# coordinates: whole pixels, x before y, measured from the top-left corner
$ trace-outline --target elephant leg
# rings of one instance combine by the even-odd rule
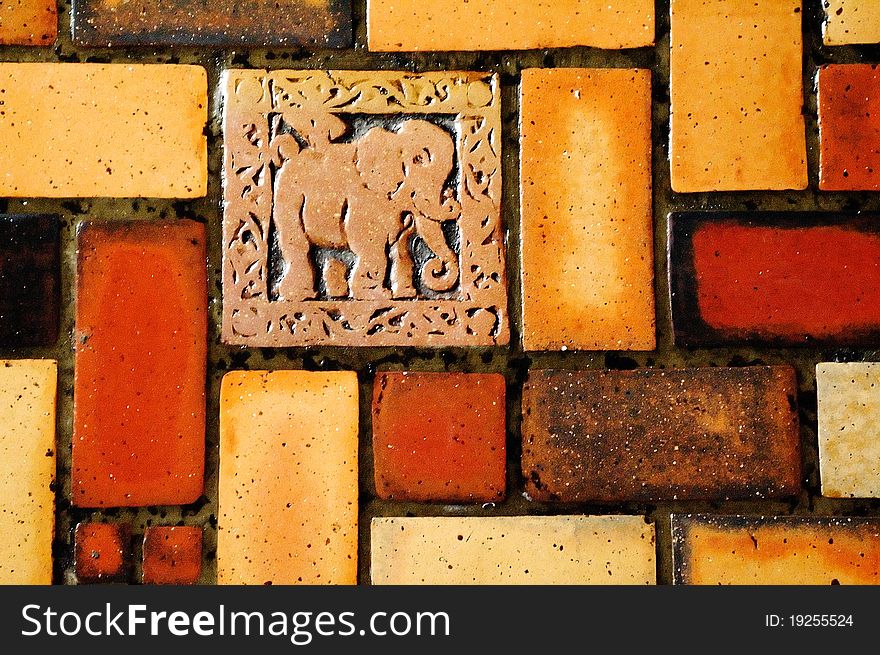
[[[417,297],[417,292],[413,283],[414,264],[409,245],[411,237],[415,234],[415,227],[412,217],[409,217],[402,230],[391,243],[390,249],[391,271],[390,277],[392,290],[392,299],[411,299]]]
[[[389,256],[386,250],[387,240],[371,232],[368,223],[363,222],[362,229],[352,229],[357,223],[352,222],[348,230],[348,239],[349,247],[355,257],[350,286],[353,298],[361,300],[367,300],[386,299],[390,298],[390,292],[385,288],[384,284],[389,262]]]
[[[300,193],[293,197],[281,198],[276,197],[274,220],[280,253],[285,265],[284,272],[278,287],[279,300],[296,301],[312,299],[316,297],[314,267],[310,258],[311,244],[304,230],[302,215],[305,199]]]

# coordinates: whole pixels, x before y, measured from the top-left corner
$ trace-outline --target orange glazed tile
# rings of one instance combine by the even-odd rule
[[[505,494],[506,468],[506,441],[505,381],[503,376],[496,374],[435,373],[380,373],[375,380],[373,399],[373,446],[376,490],[380,498],[399,500],[464,502],[503,500]]]
[[[525,350],[653,350],[656,344],[653,275],[651,136],[651,75],[649,70],[617,69],[531,69],[523,71],[521,134],[522,141],[521,176],[523,316]]]
[[[823,0],[826,16],[823,32],[825,45],[868,44],[880,43],[880,4],[875,0]]]
[[[674,515],[672,521],[674,579],[675,584],[720,585],[779,585],[880,584],[880,518],[764,517],[691,515]]]
[[[354,372],[238,371],[227,374],[223,379],[220,404],[220,461],[217,578],[219,584],[356,584],[357,578],[358,510],[358,427],[359,401],[357,376]]]
[[[849,191],[864,190],[880,190],[880,72],[876,65],[857,64],[853,65],[831,65],[820,68],[818,74],[818,95],[820,142],[820,189]]]
[[[808,185],[806,154],[805,125],[803,115],[801,0],[671,0],[671,107],[670,148],[672,189],[678,192],[803,189]]]
[[[531,0],[527,2],[513,2],[509,0],[483,0],[479,2],[464,0],[368,0],[368,47],[375,51],[453,51],[535,49],[582,46],[616,49],[648,46],[654,43],[654,0]]]
[[[201,574],[203,530],[199,527],[187,526],[168,527],[164,526],[146,527],[143,544],[143,583],[150,584],[192,585],[197,582]]]
[[[32,63],[0,63],[0,95],[3,99],[3,119],[0,123],[0,197],[135,197],[192,198],[205,196],[207,185],[207,149],[204,131],[207,119],[207,74],[200,66],[167,65]]]
[[[52,550],[55,521],[55,453],[57,362],[50,360],[0,361],[0,585],[51,584],[53,567]]]
[[[78,583],[123,582],[127,580],[130,564],[128,554],[130,550],[130,533],[127,526],[104,523],[81,523],[76,526],[75,535],[75,568]]]
[[[54,44],[57,36],[58,25],[57,6],[56,0],[0,0],[0,45],[24,45],[45,46]]]
[[[189,504],[202,494],[205,444],[205,387],[207,344],[207,280],[204,224],[188,221],[82,224],[78,233],[78,258],[76,348],[73,451],[72,456],[73,504],[83,507],[102,507]]]

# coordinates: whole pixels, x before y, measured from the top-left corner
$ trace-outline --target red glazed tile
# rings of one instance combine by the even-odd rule
[[[676,370],[647,369],[634,371],[533,371],[523,391],[523,472],[531,499],[545,501],[614,503],[632,501],[780,498],[795,495],[800,489],[800,447],[794,370],[788,367],[747,367]]]
[[[143,583],[150,584],[192,585],[197,582],[201,573],[203,533],[202,527],[180,526],[172,527],[158,526],[146,528],[143,543]]]
[[[76,526],[75,535],[75,568],[77,579],[80,583],[117,582],[126,582],[129,570],[130,535],[129,528],[123,525],[104,523],[81,523]]]
[[[864,344],[880,342],[880,221],[874,216],[819,215],[798,213],[780,214],[717,214],[674,214],[670,221],[670,283],[675,340],[677,344],[690,346],[761,342],[790,345],[823,344]]]
[[[431,373],[381,373],[376,378],[373,397],[373,444],[376,490],[381,499],[460,502],[497,501],[505,497],[506,456],[505,441],[505,379],[497,374]]]
[[[58,27],[57,6],[56,0],[0,0],[0,45],[22,45],[45,46],[51,45],[56,41]]]
[[[83,507],[101,507],[186,504],[194,501],[202,494],[205,439],[205,385],[207,338],[207,281],[204,225],[189,220],[158,223],[83,224],[78,233],[78,280],[74,426],[72,464],[73,504]]]
[[[820,68],[818,75],[818,95],[820,142],[820,189],[832,191],[880,190],[880,72],[875,65],[831,65]]]

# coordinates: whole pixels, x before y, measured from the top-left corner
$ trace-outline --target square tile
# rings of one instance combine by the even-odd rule
[[[73,39],[78,44],[93,46],[151,45],[232,47],[265,46],[287,47],[300,45],[325,48],[350,46],[352,41],[351,0],[212,0],[208,2],[193,0],[165,0],[157,1],[125,0],[72,0]]]
[[[654,526],[639,516],[556,516],[538,517],[499,517],[374,518],[371,525],[371,581],[378,585],[604,585],[654,585],[656,580]]]
[[[670,136],[671,182],[674,192],[689,192],[806,189],[808,184],[802,74],[803,48],[801,0],[671,0],[671,47],[670,70],[671,113]]]
[[[880,498],[880,441],[877,434],[877,427],[880,422],[880,363],[822,363],[817,366],[816,375],[818,402],[818,431],[821,487],[823,496],[839,498]]]
[[[185,526],[168,527],[164,526],[146,527],[143,544],[143,583],[148,584],[179,585],[191,585],[197,583],[201,574],[203,531],[201,527]]]
[[[669,370],[647,369],[631,371],[532,371],[523,391],[522,464],[528,498],[539,501],[610,503],[668,500],[708,500],[782,498],[796,495],[801,489],[801,463],[796,380],[792,367],[709,368]]]
[[[476,3],[465,0],[368,0],[368,47],[375,51],[455,51],[536,49],[587,46],[614,49],[643,47],[654,44],[654,0],[531,0],[527,2],[512,2],[508,0],[482,0]]]
[[[822,66],[818,72],[818,99],[820,142],[820,189],[830,191],[880,190],[880,72],[876,65],[863,64]]]
[[[219,584],[356,584],[358,551],[358,435],[359,395],[357,377],[354,372],[256,371],[235,371],[223,377],[220,404],[220,450],[217,579]]]
[[[204,133],[207,121],[207,73],[201,66],[171,65],[64,63],[0,63],[0,94],[3,98],[4,121],[0,121],[0,197],[29,198],[114,197],[203,198],[207,188],[207,141]]]
[[[693,585],[880,585],[880,518],[848,518],[800,516],[764,517],[692,515],[672,514],[674,583]]]
[[[60,276],[59,217],[52,215],[0,215],[0,347],[11,348],[40,346],[45,347],[54,345],[58,340],[60,308]]]
[[[72,502],[77,507],[100,507],[177,505],[195,502],[202,495],[205,459],[205,397],[207,356],[208,312],[205,225],[191,220],[81,224],[78,231],[78,255],[72,469]]]
[[[56,0],[0,0],[0,45],[50,46],[55,43],[58,27],[57,5]]]
[[[417,74],[397,72],[229,70],[223,77],[224,98],[223,341],[229,344],[256,346],[501,346],[509,341],[501,202],[500,86],[497,77],[486,73],[441,72]]]
[[[131,537],[129,527],[121,524],[103,523],[84,523],[77,524],[75,531],[75,568],[77,580],[80,584],[89,583],[127,582],[130,570],[130,557]]]
[[[656,345],[655,331],[651,138],[651,72],[644,69],[527,69],[522,72],[521,101],[521,180],[523,323],[523,343],[525,350],[653,350]]]
[[[869,44],[880,43],[880,5],[874,0],[823,0],[822,4],[825,9],[825,22],[823,26],[824,41],[826,45]]]
[[[57,362],[50,360],[0,361],[0,585],[47,585],[52,583],[53,571],[52,547],[55,523],[56,419]]]
[[[493,374],[436,373],[379,373],[375,380],[372,406],[375,483],[378,496],[383,499],[437,502],[488,502],[504,500],[506,479],[506,385],[504,376]]]

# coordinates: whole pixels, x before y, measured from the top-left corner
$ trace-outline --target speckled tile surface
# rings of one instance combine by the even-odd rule
[[[183,585],[195,584],[200,579],[202,560],[203,532],[202,527],[188,526],[152,526],[145,530],[143,542],[143,571],[142,580],[144,584]]]
[[[822,0],[825,8],[825,21],[823,26],[824,42],[828,45],[865,44],[873,44],[880,43],[880,5],[873,0]]]
[[[83,523],[76,525],[75,536],[75,563],[76,579],[79,584],[100,583],[124,583],[129,582],[131,563],[129,552],[131,537],[129,526],[117,523]]]
[[[51,46],[55,42],[58,29],[58,18],[57,3],[53,0],[0,0],[0,45],[47,46]]]

